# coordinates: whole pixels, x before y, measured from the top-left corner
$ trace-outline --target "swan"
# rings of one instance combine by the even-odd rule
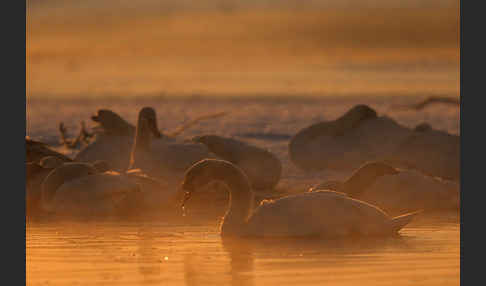
[[[33,140],[27,136],[25,137],[26,153],[26,162],[39,162],[43,158],[47,156],[54,156],[66,162],[74,161],[66,156],[49,148],[48,145],[42,142]]]
[[[278,183],[280,179],[282,171],[282,165],[279,159],[273,154],[266,150],[237,140],[232,138],[227,138],[215,135],[194,136],[193,141],[202,143],[208,147],[210,151],[219,157],[236,165],[242,169],[249,178],[251,183],[252,189],[257,190],[273,189]]]
[[[365,105],[356,105],[336,120],[317,123],[303,129],[293,136],[289,143],[289,155],[292,162],[300,168],[306,171],[312,171],[326,169],[342,170],[355,168],[367,161],[377,160],[388,154],[405,138],[413,131],[400,125],[387,116],[378,116],[375,110]]]
[[[171,211],[175,209],[175,202],[178,198],[177,190],[173,190],[164,182],[150,177],[139,170],[131,170],[124,173],[113,171],[107,162],[100,160],[92,163],[82,163],[83,166],[92,166],[100,178],[108,178],[106,183],[102,180],[98,180],[94,177],[91,177],[82,182],[88,188],[102,188],[111,189],[115,186],[114,182],[119,181],[120,184],[125,183],[129,185],[137,184],[141,190],[130,195],[130,199],[124,199],[118,204],[119,214],[128,215],[140,214],[150,212]],[[30,214],[34,215],[43,210],[40,206],[41,202],[42,187],[42,183],[52,170],[64,165],[66,163],[53,156],[43,158],[39,164],[30,163],[26,164],[27,176],[26,200],[28,209]],[[70,175],[63,180],[70,180],[70,176],[83,176],[84,168],[77,168],[70,167]],[[82,191],[80,186],[77,191]]]
[[[62,172],[58,174],[58,179],[62,181],[70,181],[71,179],[81,177],[86,175],[85,171],[88,170],[94,174],[100,174],[105,172],[109,169],[107,163],[102,161],[97,161],[92,164],[86,163],[65,162],[59,158],[54,156],[45,157],[37,163],[33,162],[26,163],[26,207],[28,216],[34,216],[46,211],[42,198],[43,188],[42,189],[43,183],[52,171],[63,166],[68,166],[63,168],[64,169],[68,168],[70,172]],[[113,180],[108,179],[108,181],[96,181],[90,178],[89,182],[85,182],[87,189],[88,188],[104,186],[104,187],[113,188]],[[135,182],[138,180],[132,176],[129,181]],[[147,184],[140,184],[145,181],[136,182],[147,188]],[[77,191],[84,192],[80,187]],[[86,184],[91,183],[90,187]]]
[[[62,165],[67,162],[61,157],[53,156],[47,156],[36,162],[29,162],[25,164],[26,174],[26,212],[29,217],[36,214],[42,212],[40,205],[41,197],[41,187],[42,183],[49,173],[54,169]]]
[[[91,116],[91,119],[95,122],[99,123],[99,127],[102,129],[105,134],[119,136],[128,136],[133,138],[135,131],[135,126],[129,123],[125,120],[119,115],[111,110],[107,109],[99,109],[95,115]]]
[[[446,132],[434,129],[427,124],[419,124],[412,133],[397,146],[395,150],[385,157],[385,161],[398,167],[415,169],[429,175],[439,177],[450,180],[456,181],[460,181],[460,136],[450,134]]]
[[[129,164],[130,154],[134,139],[135,128],[113,111],[106,109],[99,109],[96,115],[92,115],[91,119],[99,124],[99,127],[92,142],[80,150],[80,152],[75,155],[74,160],[81,162],[93,162],[99,160],[108,162],[113,169],[117,171],[122,171],[126,170]]]
[[[160,138],[161,134],[158,130],[155,111],[153,109],[145,107],[140,111],[138,119],[134,142],[132,148],[129,169],[140,169],[149,176],[175,182],[179,181],[182,177],[186,169],[196,162],[205,158],[215,157],[204,144],[192,142],[170,141],[159,140],[156,142],[152,142],[152,137]]]
[[[129,166],[133,147],[136,135],[136,127],[129,123],[113,111],[106,109],[101,109],[90,118],[99,124],[94,140],[88,145],[83,148],[74,158],[75,161],[86,162],[92,162],[98,160],[102,160],[108,162],[113,169],[120,172],[126,170]],[[227,113],[215,113],[217,114],[204,115],[196,118],[180,126],[174,130],[164,134],[157,130],[154,134],[157,141],[172,142],[176,142],[176,137],[186,129],[200,121],[220,117]],[[150,107],[143,107],[144,113],[139,112],[138,121],[145,116],[154,116],[156,123],[156,113],[154,109]],[[151,119],[147,119],[149,122]]]
[[[459,209],[459,187],[456,183],[441,180],[425,175],[414,170],[400,170],[395,168],[388,164],[381,162],[371,162],[365,164],[359,168],[344,182],[334,181],[330,181],[322,183],[310,189],[311,192],[316,190],[327,189],[345,193],[350,197],[371,203],[389,212],[395,211],[399,212],[417,209],[435,210],[444,209]]]
[[[125,180],[120,176],[107,173],[101,173],[90,164],[82,163],[66,163],[54,169],[47,175],[42,184],[41,203],[42,209],[50,213],[70,215],[98,215],[115,214],[117,210],[117,205],[134,193],[140,192],[140,188],[138,184]]]
[[[342,193],[330,191],[311,192],[292,195],[260,204],[252,213],[252,192],[248,178],[240,168],[230,162],[214,159],[207,159],[196,163],[187,170],[182,186],[186,193],[182,205],[188,200],[195,189],[205,185],[214,180],[224,181],[230,191],[230,198],[229,207],[223,219],[221,226],[221,235],[226,236],[286,237],[291,236],[312,236],[337,237],[355,235],[391,235],[396,233],[403,227],[410,222],[417,213],[411,213],[392,218],[378,208],[365,202],[351,198]]]

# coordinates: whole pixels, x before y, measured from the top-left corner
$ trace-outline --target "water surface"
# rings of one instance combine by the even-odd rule
[[[318,239],[273,239],[269,240],[245,239],[222,239],[218,233],[217,221],[185,225],[164,223],[163,221],[127,222],[28,222],[26,232],[26,272],[28,285],[359,285],[459,285],[460,241],[458,218],[454,213],[421,217],[400,232],[400,236],[383,239],[322,240]]]

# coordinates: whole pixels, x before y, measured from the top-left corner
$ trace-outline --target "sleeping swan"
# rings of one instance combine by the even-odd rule
[[[186,193],[183,204],[188,200],[194,190],[205,185],[214,180],[224,181],[230,191],[229,208],[223,219],[221,227],[221,235],[226,236],[288,237],[293,236],[309,236],[338,237],[354,235],[391,235],[397,232],[412,220],[416,213],[411,213],[392,218],[378,208],[365,202],[347,197],[345,194],[331,191],[324,191],[292,195],[269,202],[262,203],[252,212],[252,199],[253,195],[248,178],[241,169],[230,162],[212,159],[206,159],[195,164],[187,170],[182,186]]]
[[[380,159],[392,152],[412,131],[386,116],[378,116],[375,110],[365,105],[356,105],[336,120],[320,122],[312,125],[301,130],[292,137],[289,143],[289,157],[296,166],[305,171],[312,171],[328,169],[339,170],[353,169],[368,161]]]
[[[101,173],[91,165],[86,163],[65,163],[50,172],[42,183],[41,203],[42,209],[48,212],[66,215],[97,215],[114,214],[117,210],[117,205],[130,195],[141,191],[139,185],[116,175],[112,175],[108,173]]]

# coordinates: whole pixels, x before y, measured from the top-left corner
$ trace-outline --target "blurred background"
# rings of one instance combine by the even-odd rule
[[[158,0],[86,0],[82,1],[62,0],[27,0],[27,80],[27,97],[65,97],[203,94],[218,95],[293,95],[300,94],[325,95],[398,95],[436,94],[452,96],[459,96],[459,0],[311,0],[307,1],[291,0],[211,0]]]

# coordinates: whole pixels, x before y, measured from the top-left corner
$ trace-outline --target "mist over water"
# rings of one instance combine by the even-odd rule
[[[64,122],[70,136],[76,136],[81,121],[85,121],[89,131],[95,125],[89,118],[100,108],[111,109],[134,125],[140,108],[151,105],[157,112],[160,131],[170,131],[198,116],[227,111],[226,116],[201,122],[182,132],[183,139],[205,134],[214,134],[234,138],[269,150],[281,160],[283,169],[277,190],[291,193],[300,192],[326,180],[344,180],[354,170],[303,172],[288,159],[289,138],[303,128],[320,121],[336,119],[356,104],[364,104],[410,128],[424,122],[439,130],[460,135],[458,106],[440,104],[429,106],[420,111],[397,109],[396,106],[414,104],[432,95],[459,97],[459,1],[420,0],[278,1],[142,0],[138,1],[120,0],[94,1],[27,0],[26,135],[49,144],[55,149],[70,156],[78,152],[59,145],[58,123]],[[188,216],[173,218],[161,217],[139,220],[111,220],[101,218],[85,221],[28,220],[26,228],[26,285],[395,285],[459,285],[460,245],[459,215],[456,211],[422,215],[401,231],[400,236],[383,239],[358,239],[331,241],[312,239],[283,239],[277,240],[221,239],[218,227],[225,208],[213,208],[215,213],[204,219],[188,206]]]
[[[377,95],[430,93],[457,96],[459,88],[459,16],[458,1],[312,1],[305,4],[295,1],[140,1],[135,5],[129,1],[29,1],[28,5],[27,46],[27,96],[68,96],[174,94],[259,95],[276,94],[296,95],[301,93],[322,95],[373,94]]]

